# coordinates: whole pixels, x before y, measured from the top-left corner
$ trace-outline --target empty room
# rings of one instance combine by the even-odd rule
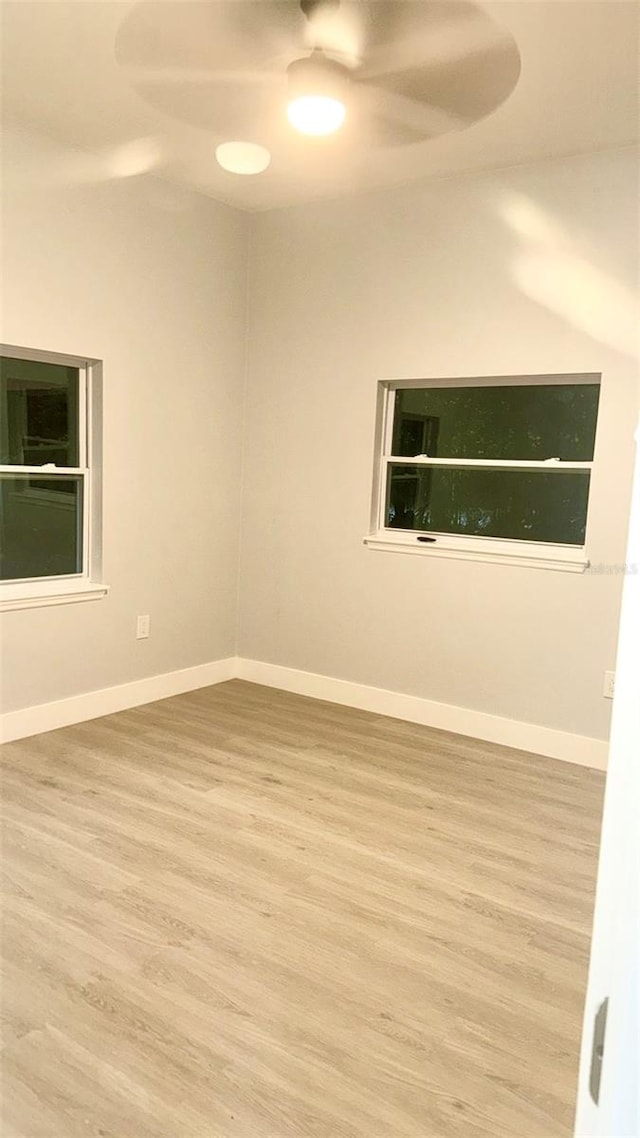
[[[2,0],[2,318],[0,388],[0,648],[2,839],[1,1134],[7,1138],[629,1138],[638,1135],[638,898],[640,510],[637,467],[639,242],[639,6],[626,0]]]

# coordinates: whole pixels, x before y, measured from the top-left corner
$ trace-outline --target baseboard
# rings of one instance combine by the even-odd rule
[[[254,660],[231,657],[220,660],[4,714],[0,718],[0,741],[9,742],[237,678],[319,699],[344,705],[507,746],[600,770],[606,770],[608,745],[606,741],[396,692]]]
[[[501,717],[486,713],[374,687],[258,661],[239,658],[237,676],[245,680],[407,721],[601,770],[606,770],[608,749],[607,741]]]
[[[0,742],[8,742],[110,714],[232,679],[238,674],[237,658],[232,657],[99,690],[89,692],[57,701],[6,713],[0,717]]]

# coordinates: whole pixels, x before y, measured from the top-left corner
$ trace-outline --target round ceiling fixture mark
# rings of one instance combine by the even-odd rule
[[[258,144],[244,141],[231,141],[220,144],[216,149],[216,158],[219,165],[228,172],[239,175],[248,176],[260,174],[268,168],[271,162],[271,155],[268,149]]]

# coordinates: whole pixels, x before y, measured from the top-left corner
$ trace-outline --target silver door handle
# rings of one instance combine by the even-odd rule
[[[601,1004],[595,1016],[589,1084],[590,1093],[594,1103],[598,1106],[599,1100],[601,1079],[603,1060],[606,1024],[609,998],[607,996]]]

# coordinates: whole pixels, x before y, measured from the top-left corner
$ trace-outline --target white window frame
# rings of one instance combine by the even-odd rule
[[[396,392],[401,389],[426,389],[438,387],[475,387],[594,384],[601,385],[601,375],[597,373],[424,379],[380,382],[378,388],[374,473],[370,531],[363,541],[369,548],[389,552],[399,552],[434,558],[449,558],[499,563],[582,573],[589,567],[590,507],[588,503],[584,546],[432,532],[394,529],[385,526],[387,470],[391,463],[420,466],[469,466],[490,469],[540,469],[559,473],[569,470],[593,471],[594,462],[528,461],[417,458],[405,456],[395,456],[391,453]],[[418,540],[423,536],[434,538],[434,542]],[[590,478],[589,499],[593,484]]]
[[[102,363],[96,359],[0,344],[0,354],[5,357],[34,362],[56,364],[79,369],[78,413],[79,433],[79,463],[78,467],[0,465],[0,473],[44,475],[50,477],[61,475],[78,475],[83,481],[82,546],[82,571],[78,573],[35,578],[14,579],[0,582],[0,612],[99,599],[107,594],[109,587],[102,582]],[[32,492],[41,502],[47,498],[48,491],[36,490]]]

